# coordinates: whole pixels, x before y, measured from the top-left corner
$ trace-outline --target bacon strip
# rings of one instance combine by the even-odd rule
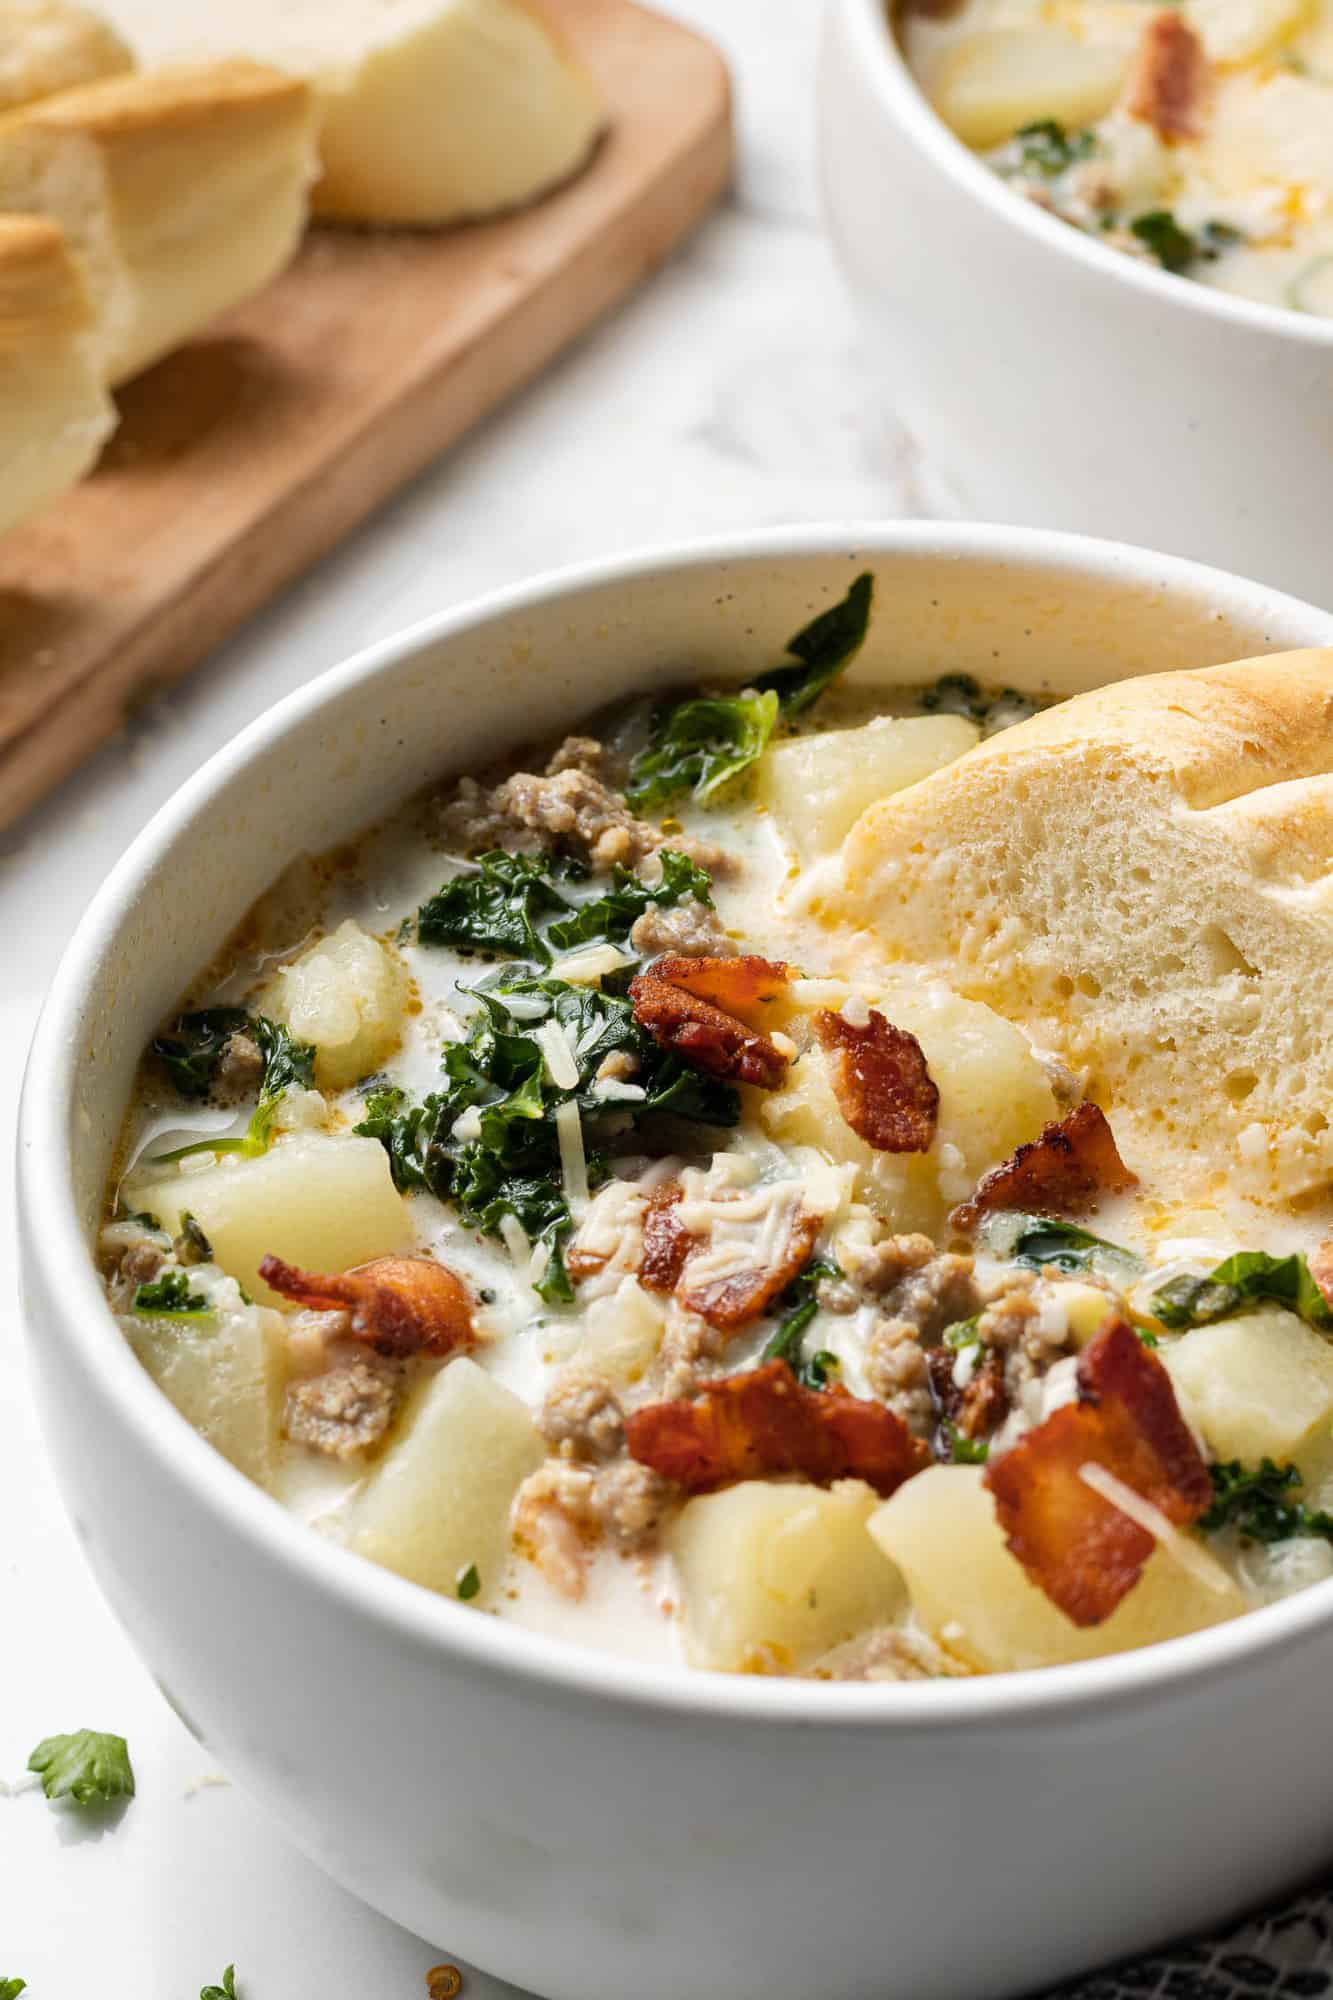
[[[864,1028],[849,1023],[842,1014],[820,1009],[812,1020],[816,1039],[829,1057],[831,1083],[841,1111],[850,1128],[875,1149],[895,1153],[927,1152],[936,1132],[939,1095],[917,1038],[872,1008]]]
[[[689,1286],[687,1265],[684,1282],[677,1292],[680,1303],[718,1329],[733,1330],[761,1314],[803,1268],[809,1258],[822,1226],[820,1218],[799,1209],[792,1219],[786,1241],[776,1265],[739,1271],[729,1276],[693,1287]]]
[[[767,1036],[751,1028],[708,996],[724,995],[736,1006],[750,1006],[777,996],[788,978],[786,965],[758,958],[687,958],[672,955],[658,960],[632,981],[629,990],[635,1020],[662,1047],[679,1054],[688,1065],[709,1074],[773,1089],[783,1082],[788,1061]]]
[[[1128,1169],[1119,1154],[1109,1125],[1101,1109],[1088,1099],[1060,1121],[1047,1124],[1037,1139],[1019,1147],[1010,1159],[983,1177],[970,1201],[953,1210],[950,1222],[959,1231],[972,1232],[985,1212],[1012,1209],[1075,1215],[1094,1209],[1101,1192],[1120,1193],[1137,1184],[1137,1177]]]
[[[1168,1373],[1121,1318],[1112,1314],[1081,1355],[1077,1371],[1079,1402],[1061,1407],[989,1466],[984,1475],[1010,1549],[1032,1580],[1077,1626],[1094,1626],[1108,1618],[1135,1584],[1157,1543],[1152,1535],[1084,1481],[1080,1468],[1097,1464],[1152,1505],[1176,1527],[1194,1523],[1211,1505],[1213,1491],[1209,1471],[1179,1410]]]
[[[305,1307],[318,1310],[349,1309],[351,1335],[383,1355],[399,1358],[422,1354],[442,1357],[474,1343],[473,1302],[463,1282],[442,1264],[425,1257],[383,1257],[345,1274],[313,1274],[268,1255],[259,1266],[259,1274],[271,1288]]]
[[[1162,139],[1191,139],[1199,136],[1201,110],[1208,82],[1208,63],[1201,39],[1181,14],[1172,9],[1153,14],[1142,29],[1125,97],[1125,107],[1130,115],[1153,126]]]
[[[885,1497],[929,1462],[929,1452],[896,1415],[880,1404],[855,1398],[842,1391],[816,1392],[802,1387],[784,1360],[774,1360],[759,1368],[709,1383],[698,1397],[647,1406],[629,1415],[625,1426],[630,1456],[673,1480],[689,1492],[701,1492],[769,1474],[797,1473],[822,1486],[844,1477],[861,1477]]]
[[[679,1182],[672,1182],[653,1190],[643,1221],[643,1248],[638,1273],[639,1281],[646,1290],[666,1294],[674,1292],[696,1239],[674,1212],[682,1192]]]

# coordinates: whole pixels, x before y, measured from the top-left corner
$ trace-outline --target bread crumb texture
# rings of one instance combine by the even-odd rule
[[[953,764],[871,807],[851,830],[844,848],[846,915],[871,929],[889,956],[937,968],[962,991],[1002,1010],[1073,1064],[1090,1068],[1092,1090],[1143,1157],[1168,1169],[1182,1190],[1230,1183],[1260,1197],[1312,1194],[1333,1176],[1333,1025],[1325,999],[1333,942],[1333,648],[1134,679],[1070,700],[986,741]]]

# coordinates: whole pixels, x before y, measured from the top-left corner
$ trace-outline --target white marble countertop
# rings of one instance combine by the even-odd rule
[[[817,0],[675,0],[666,9],[709,30],[732,58],[738,96],[740,167],[738,194],[636,298],[154,709],[0,844],[0,1037],[9,1056],[0,1079],[4,1174],[11,1174],[20,1060],[59,953],[105,872],[180,781],[271,702],[360,647],[430,612],[540,570],[632,545],[777,521],[922,512],[913,450],[875,406],[849,305],[819,227],[811,139]],[[25,1976],[33,2000],[190,2000],[234,1960],[243,2000],[424,2000],[426,1968],[449,1956],[449,1939],[411,1939],[326,1882],[233,1789],[211,1783],[208,1759],[171,1714],[100,1599],[64,1519],[35,1426],[22,1358],[11,1227],[0,1241],[0,1406],[5,1428],[0,1460],[0,1781],[19,1781],[32,1746],[45,1735],[91,1725],[128,1736],[140,1793],[114,1830],[89,1836],[30,1789],[0,1797],[0,1976]],[[469,1975],[467,2000],[508,1992],[480,1975]]]

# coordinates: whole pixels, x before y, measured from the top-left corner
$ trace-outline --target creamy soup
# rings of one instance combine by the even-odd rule
[[[838,913],[839,846],[862,810],[1030,715],[1033,699],[952,676],[927,689],[870,690],[841,681],[871,614],[865,577],[752,688],[636,703],[413,801],[350,848],[289,869],[146,1051],[100,1242],[110,1302],[132,1347],[174,1405],[231,1462],[324,1536],[476,1611],[629,1655],[727,1671],[870,1679],[952,1676],[1087,1658],[1208,1626],[1333,1572],[1333,1520],[1320,1503],[1333,1467],[1333,1328],[1315,1213],[1188,1203],[1116,1144],[1116,1107],[999,1013],[880,953]]]
[[[905,56],[942,117],[1010,186],[1067,222],[1136,257],[1241,296],[1311,314],[1333,315],[1333,0],[1190,0],[1170,9],[1132,0],[905,0],[897,15]]]

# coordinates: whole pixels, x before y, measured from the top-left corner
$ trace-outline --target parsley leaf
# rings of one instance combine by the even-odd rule
[[[1144,1261],[1134,1253],[1059,1218],[1008,1211],[989,1216],[982,1226],[982,1235],[991,1252],[1031,1269],[1051,1267],[1066,1273],[1092,1271],[1119,1283],[1141,1274]]]
[[[235,1978],[235,1965],[229,1965],[224,1972],[221,1985],[209,1985],[201,1989],[200,2000],[238,2000]]]
[[[627,938],[633,925],[651,903],[660,908],[671,907],[690,897],[711,908],[711,876],[678,851],[661,850],[662,873],[660,882],[652,887],[618,863],[613,869],[611,891],[579,906],[573,914],[550,925],[547,935],[550,944],[560,950],[602,940],[617,943]]]
[[[1285,1306],[1321,1332],[1333,1332],[1333,1313],[1303,1256],[1295,1254],[1279,1259],[1262,1252],[1240,1252],[1223,1261],[1205,1277],[1179,1276],[1155,1292],[1152,1302],[1153,1313],[1171,1330],[1182,1332],[1269,1302]]]
[[[1301,1474],[1295,1465],[1279,1466],[1265,1457],[1257,1470],[1245,1468],[1238,1460],[1210,1466],[1215,1501],[1197,1525],[1208,1533],[1230,1527],[1248,1539],[1267,1544],[1297,1536],[1320,1536],[1333,1541],[1333,1514],[1310,1508],[1282,1497],[1301,1485]]]
[[[135,1796],[135,1782],[125,1738],[86,1729],[72,1734],[54,1736],[40,1742],[28,1758],[28,1769],[42,1777],[44,1794],[51,1801],[68,1796],[79,1806],[108,1803],[118,1798]]]
[[[191,1291],[186,1271],[178,1270],[165,1271],[154,1280],[137,1284],[131,1309],[137,1314],[199,1318],[211,1316],[213,1310],[205,1296]]]
[[[784,1361],[804,1386],[819,1390],[826,1389],[829,1375],[840,1367],[837,1357],[826,1350],[820,1350],[806,1362],[802,1354],[802,1343],[805,1332],[819,1310],[817,1289],[820,1279],[842,1277],[841,1269],[831,1261],[814,1259],[808,1262],[783,1292],[778,1303],[784,1317],[762,1351],[761,1363],[777,1359]]]
[[[656,808],[680,792],[689,790],[702,801],[711,798],[722,786],[751,767],[764,751],[779,715],[778,695],[754,692],[732,697],[699,697],[658,710],[653,719],[651,743],[633,758],[625,799],[635,812]]]
[[[1020,128],[1015,135],[1020,169],[1047,178],[1056,178],[1074,164],[1090,157],[1095,149],[1095,135],[1085,128],[1069,132],[1059,120],[1049,118],[1032,122]]]
[[[782,666],[760,676],[754,686],[762,693],[777,693],[783,717],[795,717],[813,704],[828,685],[844,671],[864,643],[873,607],[874,577],[865,571],[856,578],[843,599],[814,618],[788,641],[786,650],[798,663],[793,666]]]
[[[479,856],[473,871],[459,874],[444,884],[417,912],[417,936],[422,944],[469,948],[489,954],[532,959],[543,965],[550,963],[550,951],[536,928],[541,920],[570,911],[571,904],[555,887],[548,862],[544,858],[495,850]]]

